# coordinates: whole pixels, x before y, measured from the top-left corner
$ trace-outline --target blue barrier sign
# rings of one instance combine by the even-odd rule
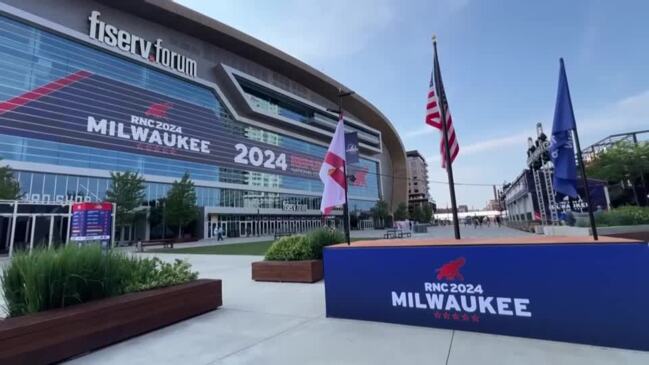
[[[500,334],[644,350],[649,350],[649,316],[645,315],[649,304],[649,246],[645,243],[608,243],[604,240],[598,244],[560,244],[392,247],[332,247],[324,249],[325,281],[327,316]]]

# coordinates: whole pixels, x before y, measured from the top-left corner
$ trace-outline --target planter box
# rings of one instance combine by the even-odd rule
[[[621,238],[635,239],[645,241],[649,241],[649,225],[631,225],[627,226],[618,226],[598,227],[597,231],[599,235]],[[586,236],[591,235],[591,231],[589,227],[559,226],[544,226],[543,228],[545,235],[560,236]]]
[[[261,261],[252,263],[252,279],[256,281],[288,282],[309,283],[317,282],[323,278],[323,265],[322,260],[305,260],[303,261]]]
[[[555,236],[578,236],[582,237],[590,235],[590,229],[586,227],[564,226],[543,226],[542,228],[544,235]]]
[[[181,285],[129,294],[23,316],[0,321],[0,364],[47,364],[64,360],[177,322],[215,309],[222,305],[221,281],[201,279]]]

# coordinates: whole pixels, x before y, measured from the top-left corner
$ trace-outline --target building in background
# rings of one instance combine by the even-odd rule
[[[209,238],[219,226],[229,237],[245,234],[270,234],[278,230],[303,231],[323,224],[319,209],[322,187],[317,173],[339,117],[328,110],[337,108],[337,94],[343,85],[297,59],[228,26],[168,0],[107,1],[63,0],[55,2],[28,0],[2,0],[0,10],[0,158],[13,169],[28,202],[103,201],[110,184],[110,171],[138,171],[146,180],[146,207],[155,206],[165,197],[172,183],[188,171],[195,185],[201,213],[194,232],[197,238]],[[350,209],[367,212],[381,198],[393,209],[407,197],[406,166],[406,155],[401,140],[387,118],[359,94],[344,99],[346,130],[359,132],[360,163],[350,167],[356,178],[349,191]],[[146,221],[117,229],[117,239],[125,241],[154,238],[161,231]],[[337,221],[342,213],[336,210],[330,220]]]
[[[422,209],[427,205],[431,205],[431,198],[429,192],[429,185],[427,163],[422,155],[416,150],[407,151],[408,183],[408,208],[411,216],[416,208],[418,207]]]
[[[588,205],[580,199],[557,199],[552,183],[553,177],[553,168],[549,154],[550,141],[544,133],[541,123],[537,123],[537,139],[528,138],[527,161],[527,168],[510,183],[505,183],[500,191],[494,190],[493,206],[500,204],[499,208],[507,210],[508,225],[529,231],[533,226],[559,224],[561,213],[569,211],[583,213]],[[588,181],[592,204],[596,207],[607,209],[610,203],[606,181],[590,178]],[[582,180],[578,178],[577,185],[577,191],[580,196],[584,196],[584,188]]]

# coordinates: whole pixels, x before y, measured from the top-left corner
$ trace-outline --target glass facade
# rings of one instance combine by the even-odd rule
[[[325,114],[310,107],[305,106],[295,101],[289,100],[283,95],[269,90],[248,80],[237,77],[237,81],[241,84],[244,94],[248,99],[253,108],[268,114],[280,116],[299,122],[311,125],[317,128],[332,132],[335,130],[337,120]],[[380,138],[379,134],[371,130],[347,123],[346,126],[346,131],[351,132],[357,132],[361,138],[365,138],[363,142],[377,148],[380,147]],[[326,125],[316,122],[316,119],[328,121]]]
[[[15,176],[20,184],[23,194],[28,200],[39,201],[59,202],[76,201],[100,201],[106,199],[106,191],[111,188],[111,180],[107,178],[43,173],[23,171],[16,171]],[[318,210],[320,206],[320,197],[247,190],[215,188],[196,186],[197,204],[201,206],[253,208],[268,209],[284,209],[285,204],[296,205],[303,209]],[[172,184],[163,183],[145,182],[145,205],[154,205],[156,201],[166,196]]]
[[[0,104],[77,71],[82,70],[203,107],[214,112],[216,123],[220,123],[229,135],[224,137],[262,142],[321,159],[326,151],[326,147],[252,126],[236,121],[210,89],[120,57],[42,30],[0,15]],[[287,201],[306,205],[311,209],[319,209],[319,197],[259,192],[254,187],[286,189],[308,192],[321,192],[323,187],[319,180],[207,164],[101,148],[82,146],[4,134],[0,134],[0,157],[7,160],[42,163],[52,165],[113,171],[130,170],[153,176],[179,177],[187,171],[197,183],[197,195],[199,206],[247,207],[253,199],[263,206],[279,208]],[[68,196],[102,200],[110,183],[107,179],[59,174],[49,174],[23,171],[18,173],[21,188],[31,200],[36,196],[52,200]],[[364,172],[362,181],[350,187],[350,197],[362,198],[355,203],[362,209],[372,206],[379,197],[378,162],[363,158],[357,168]],[[170,184],[147,182],[146,201],[152,201],[165,196]],[[201,181],[217,182],[241,185],[241,189],[235,190],[200,186]],[[285,108],[282,115],[298,118],[302,111]]]

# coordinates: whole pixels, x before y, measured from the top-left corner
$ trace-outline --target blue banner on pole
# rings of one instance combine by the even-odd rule
[[[359,161],[358,135],[357,132],[350,132],[345,134],[345,143],[346,163],[351,164],[358,163]]]
[[[563,59],[561,59],[559,80],[551,140],[550,154],[554,167],[554,176],[553,180],[554,190],[559,193],[575,198],[578,196],[577,191],[577,175],[575,157],[575,153],[571,136],[571,132],[575,129],[575,123],[574,116],[567,79],[564,66]]]

